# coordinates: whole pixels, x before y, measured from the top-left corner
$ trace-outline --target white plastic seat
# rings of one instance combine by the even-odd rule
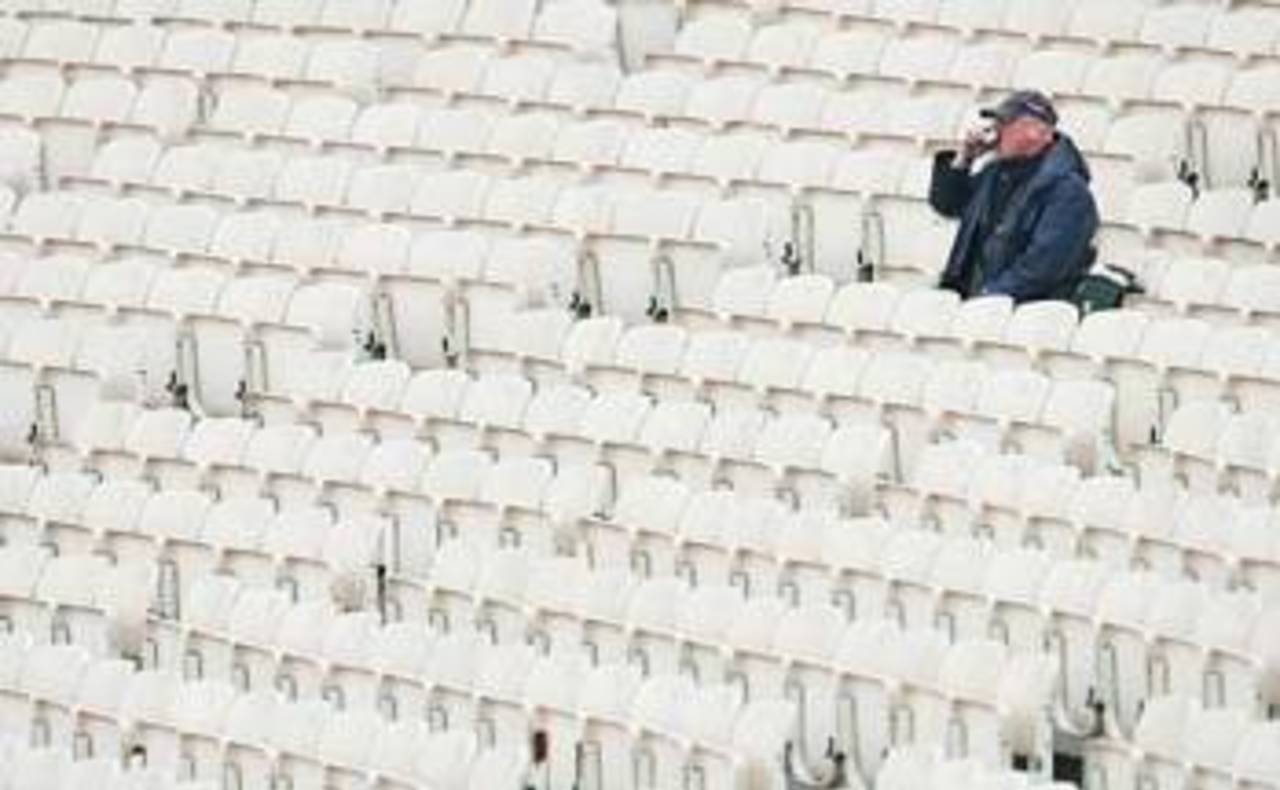
[[[892,41],[886,46],[878,67],[878,73],[884,77],[901,80],[911,85],[947,74],[958,52],[956,41],[950,36],[923,35]]]
[[[239,465],[253,432],[253,425],[246,421],[234,418],[213,418],[203,420],[197,423],[183,448],[182,455],[183,459],[198,466],[207,468],[212,465]]]
[[[1208,258],[1184,258],[1170,261],[1160,278],[1156,293],[1159,299],[1170,304],[1180,313],[1186,313],[1198,307],[1216,305],[1226,286],[1230,271],[1229,265],[1225,260]]]
[[[236,44],[235,37],[225,31],[207,30],[178,31],[168,37],[157,64],[160,68],[190,73],[199,77],[213,73],[224,72],[230,67]]]
[[[702,143],[704,138],[693,131],[679,128],[660,128],[651,130],[643,130],[631,135],[619,160],[619,165],[643,170],[658,176],[666,174],[681,173],[688,169],[691,158]]]
[[[245,0],[231,0],[231,2],[219,2],[219,0],[179,0],[173,14],[179,18],[205,21],[225,26],[229,22],[246,22],[250,20],[252,15],[252,3]]]
[[[60,116],[65,119],[90,123],[120,123],[125,121],[129,115],[136,97],[136,90],[130,82],[121,78],[106,77],[80,79],[69,87],[63,99]]]
[[[1034,41],[1062,33],[1066,29],[1073,7],[1041,2],[1037,0],[1010,0],[1002,24],[1003,28],[1020,33]],[[1037,84],[1021,82],[1018,84]]]
[[[216,147],[204,145],[192,145],[188,146],[173,146],[163,152],[151,173],[151,185],[165,188],[178,195],[188,191],[202,192],[210,190],[213,181],[214,161],[219,152]]]
[[[816,71],[830,75],[843,81],[853,76],[875,73],[884,49],[889,39],[883,32],[871,30],[832,31],[821,37],[810,52],[808,66]]]
[[[678,72],[665,70],[651,70],[628,75],[623,81],[616,94],[613,106],[615,110],[642,116],[647,120],[659,117],[668,117],[681,115],[689,94],[696,83],[692,77]]]
[[[661,401],[655,405],[636,438],[638,444],[653,453],[694,453],[700,445],[705,429],[711,418],[711,408],[709,404],[695,402]]]
[[[787,219],[787,212],[784,204],[746,198],[707,203],[700,212],[693,233],[695,239],[714,243],[721,249],[725,266],[753,266],[759,263],[760,250],[772,249],[784,235],[782,229]]]
[[[473,36],[493,39],[499,41],[514,39],[528,39],[538,4],[532,0],[517,0],[513,3],[496,0],[472,0],[461,23],[461,32]]]
[[[357,170],[351,178],[344,201],[349,207],[366,212],[377,219],[390,215],[400,215],[407,212],[418,183],[418,172],[414,167],[406,165],[377,165]],[[405,237],[404,247],[408,246],[408,233],[396,234]]]
[[[362,92],[374,90],[378,84],[380,63],[379,50],[373,45],[361,40],[336,40],[323,42],[313,45],[303,76],[305,80],[330,85],[342,90]]]
[[[177,458],[191,430],[192,417],[189,413],[178,409],[144,410],[130,429],[124,441],[123,447],[125,451],[142,459],[155,458]]]
[[[162,153],[161,148],[156,142],[145,138],[125,138],[111,142],[103,146],[94,160],[89,177],[115,186],[126,184],[144,184],[149,182]]]
[[[0,83],[0,114],[15,117],[25,122],[30,122],[36,119],[55,117],[65,89],[62,79],[57,74],[42,74],[34,73],[18,76],[12,76]]]
[[[1209,48],[1232,53],[1241,58],[1254,54],[1269,52],[1280,30],[1280,26],[1266,8],[1247,8],[1225,10],[1211,19],[1206,43]]]
[[[230,71],[234,74],[260,80],[277,81],[297,79],[302,76],[309,50],[306,42],[302,38],[284,34],[263,34],[240,37]]]
[[[568,108],[576,113],[585,115],[594,109],[612,106],[623,77],[619,69],[611,63],[584,62],[563,64],[558,67],[547,88],[545,101],[551,105]],[[595,4],[593,0],[581,0],[589,4]]]
[[[482,215],[485,199],[493,180],[481,173],[458,171],[451,173],[424,176],[420,182],[411,204],[411,211],[416,215],[442,218],[448,221],[464,218],[475,218]]]
[[[4,155],[5,163],[0,168],[0,181],[11,187],[29,188],[34,186],[40,177],[42,153],[42,141],[40,135],[31,130],[17,128],[0,130],[0,155]],[[12,202],[6,213],[11,212],[13,208]]]
[[[283,158],[278,152],[263,150],[236,150],[227,152],[220,160],[221,167],[214,171],[211,187],[214,192],[242,199],[264,199],[271,196],[277,176],[285,164]]]
[[[656,326],[638,326],[628,329],[618,340],[614,362],[621,367],[641,373],[672,375],[679,369],[687,340],[686,333],[677,327]]]
[[[737,382],[763,394],[771,389],[797,389],[810,364],[813,350],[807,343],[785,339],[766,338],[755,342],[744,357],[737,373]]]
[[[1115,103],[1149,98],[1156,77],[1162,65],[1157,57],[1141,53],[1107,56],[1096,61],[1086,75],[1082,90],[1085,94],[1097,96]],[[1116,10],[1107,8],[1104,12],[1110,23],[1119,25],[1121,17],[1112,13]]]
[[[1254,204],[1253,190],[1246,188],[1225,188],[1212,190],[1201,194],[1192,205],[1186,220],[1187,230],[1205,240],[1234,239],[1242,237]]]
[[[297,203],[309,207],[341,205],[353,167],[350,162],[323,156],[306,156],[292,159],[285,163],[276,181],[273,196],[280,201]]]
[[[320,26],[342,30],[352,30],[358,32],[386,29],[392,3],[381,0],[367,4],[348,2],[344,0],[328,0],[324,3],[319,20]]]
[[[1183,62],[1164,67],[1157,76],[1152,86],[1152,97],[1157,100],[1175,102],[1184,107],[1190,108],[1219,106],[1229,86],[1233,73],[1232,67],[1223,64],[1208,62]]]
[[[765,84],[759,77],[746,75],[730,75],[709,79],[695,84],[690,90],[683,109],[680,114],[716,129],[722,128],[726,125],[750,119],[757,97]]]
[[[284,0],[269,7],[255,6],[252,18],[253,22],[269,27],[291,30],[297,27],[312,25],[317,21],[323,4],[320,0]]]
[[[371,146],[379,151],[412,146],[417,138],[418,129],[424,114],[421,108],[414,104],[406,102],[393,102],[370,105],[362,109],[351,128],[350,141],[355,144]]]
[[[753,32],[750,22],[735,14],[713,14],[684,26],[675,40],[674,50],[676,54],[696,61],[711,68],[723,60],[738,61],[743,59]]]
[[[3,57],[10,58],[19,55],[28,31],[28,26],[24,21],[14,18],[7,18],[0,22],[0,53]]]
[[[533,54],[497,58],[489,62],[477,91],[484,95],[500,98],[514,105],[523,102],[537,102],[544,98],[555,71],[555,63],[550,57]]]
[[[443,0],[439,3],[423,4],[397,4],[393,10],[390,22],[391,29],[403,32],[409,32],[430,37],[454,31],[461,22],[462,15],[466,8],[466,0]]]
[[[345,235],[335,257],[337,267],[345,270],[364,273],[370,276],[394,275],[403,272],[408,261],[412,236],[406,229],[387,223],[369,223],[355,228]]]
[[[159,135],[168,139],[181,139],[187,134],[195,123],[199,112],[199,93],[192,80],[176,79],[157,79],[148,81],[139,93],[131,114],[131,122],[155,131]]]
[[[610,58],[617,44],[618,11],[609,5],[598,0],[558,0],[542,7],[535,22],[532,34],[535,40],[563,45],[581,57]]]
[[[1187,185],[1177,181],[1137,186],[1130,196],[1126,220],[1144,233],[1149,234],[1159,230],[1182,230],[1193,199],[1192,192]]]
[[[1235,753],[1233,771],[1236,776],[1250,782],[1256,781],[1260,784],[1273,784],[1280,779],[1280,766],[1276,765],[1275,757],[1280,746],[1280,732],[1274,722],[1256,722],[1250,726],[1239,743]]]
[[[532,385],[526,378],[518,376],[497,375],[483,377],[470,385],[459,408],[458,418],[462,421],[478,425],[490,425],[515,428],[520,425],[525,408],[532,395]]]
[[[754,178],[759,162],[773,143],[771,136],[760,131],[748,130],[744,131],[730,131],[705,137],[700,146],[688,163],[688,173],[712,180],[723,187]]]
[[[553,114],[531,114],[506,118],[495,124],[486,145],[486,153],[500,157],[518,166],[529,161],[540,161],[549,159],[556,143],[560,126],[560,120]]]
[[[16,284],[14,295],[47,303],[56,300],[76,301],[80,296],[88,272],[87,261],[79,256],[67,255],[57,255],[42,259],[38,266],[29,266]]]
[[[108,250],[117,245],[128,246],[136,245],[141,241],[149,210],[147,206],[136,199],[121,199],[101,198],[88,200],[80,217],[76,232],[77,239],[93,244],[101,249]]]
[[[1170,7],[1153,9],[1146,14],[1137,39],[1143,43],[1156,46],[1170,52],[1180,49],[1204,47],[1211,21],[1217,14],[1216,9],[1187,5],[1177,5]]]
[[[765,152],[757,169],[756,178],[767,184],[780,184],[793,191],[806,187],[824,186],[828,183],[841,152],[839,147],[825,142],[813,141],[782,142]]]
[[[752,106],[750,120],[757,124],[779,128],[785,134],[798,129],[814,129],[819,127],[824,105],[828,98],[828,91],[817,86],[800,83],[792,85],[766,86],[759,91]]]
[[[60,67],[70,64],[84,63],[91,60],[97,36],[97,31],[94,25],[79,21],[67,20],[60,20],[33,25],[29,31],[22,52],[22,57],[28,60],[49,62]]]
[[[798,67],[807,65],[810,54],[823,32],[819,26],[802,22],[784,22],[780,24],[766,25],[755,31],[745,54],[747,60],[755,64],[761,64],[777,74],[787,67]]]
[[[326,142],[347,140],[359,106],[348,97],[330,96],[317,96],[299,100],[292,103],[280,131],[283,136],[299,139],[313,146]]]

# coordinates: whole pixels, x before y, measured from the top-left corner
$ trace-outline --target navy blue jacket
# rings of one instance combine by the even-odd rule
[[[1011,198],[998,226],[985,233],[980,233],[997,179],[996,166],[989,166],[975,174],[952,166],[956,152],[941,152],[935,159],[929,199],[935,211],[961,222],[940,285],[966,296],[1004,294],[1019,302],[1047,299],[1069,299],[1094,260],[1092,241],[1100,220],[1089,186],[1090,175],[1086,163],[1070,138],[1060,134],[1022,190]],[[972,265],[980,249],[983,265],[980,293],[966,293]]]

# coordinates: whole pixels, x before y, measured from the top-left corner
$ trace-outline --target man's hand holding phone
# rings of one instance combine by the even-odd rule
[[[998,131],[994,125],[988,123],[973,127],[966,133],[959,153],[954,161],[954,167],[961,169],[966,169],[972,165],[975,160],[995,147],[998,139]]]

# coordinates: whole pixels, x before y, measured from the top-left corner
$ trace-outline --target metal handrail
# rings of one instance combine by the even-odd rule
[[[666,253],[660,253],[650,261],[652,288],[649,303],[646,309],[646,314],[654,323],[663,323],[669,320],[671,316],[679,307],[676,272],[673,259]]]
[[[603,314],[603,284],[600,272],[599,258],[593,250],[585,249],[579,253],[576,264],[577,283],[569,304],[570,311],[579,319],[589,318],[596,314]]]
[[[444,334],[441,340],[441,349],[446,366],[450,368],[464,368],[468,365],[471,346],[471,306],[465,296],[449,291],[444,298]]]
[[[816,214],[812,202],[803,196],[797,196],[792,202],[789,209],[790,237],[785,243],[781,262],[785,275],[794,276],[806,272],[813,272],[816,267],[815,255],[816,245]]]
[[[878,269],[883,265],[886,242],[885,224],[883,214],[872,206],[866,206],[861,214],[861,235],[862,243],[857,253],[856,279],[861,282],[873,282],[876,278]]]

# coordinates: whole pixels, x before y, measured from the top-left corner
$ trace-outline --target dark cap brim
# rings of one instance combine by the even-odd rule
[[[1020,117],[1031,117],[1041,121],[1051,126],[1056,126],[1055,121],[1051,120],[1040,113],[1028,108],[1024,108],[1012,112],[1006,111],[1002,111],[997,108],[986,108],[979,111],[979,117],[987,119],[991,119],[1001,123],[1006,123],[1015,120]]]

